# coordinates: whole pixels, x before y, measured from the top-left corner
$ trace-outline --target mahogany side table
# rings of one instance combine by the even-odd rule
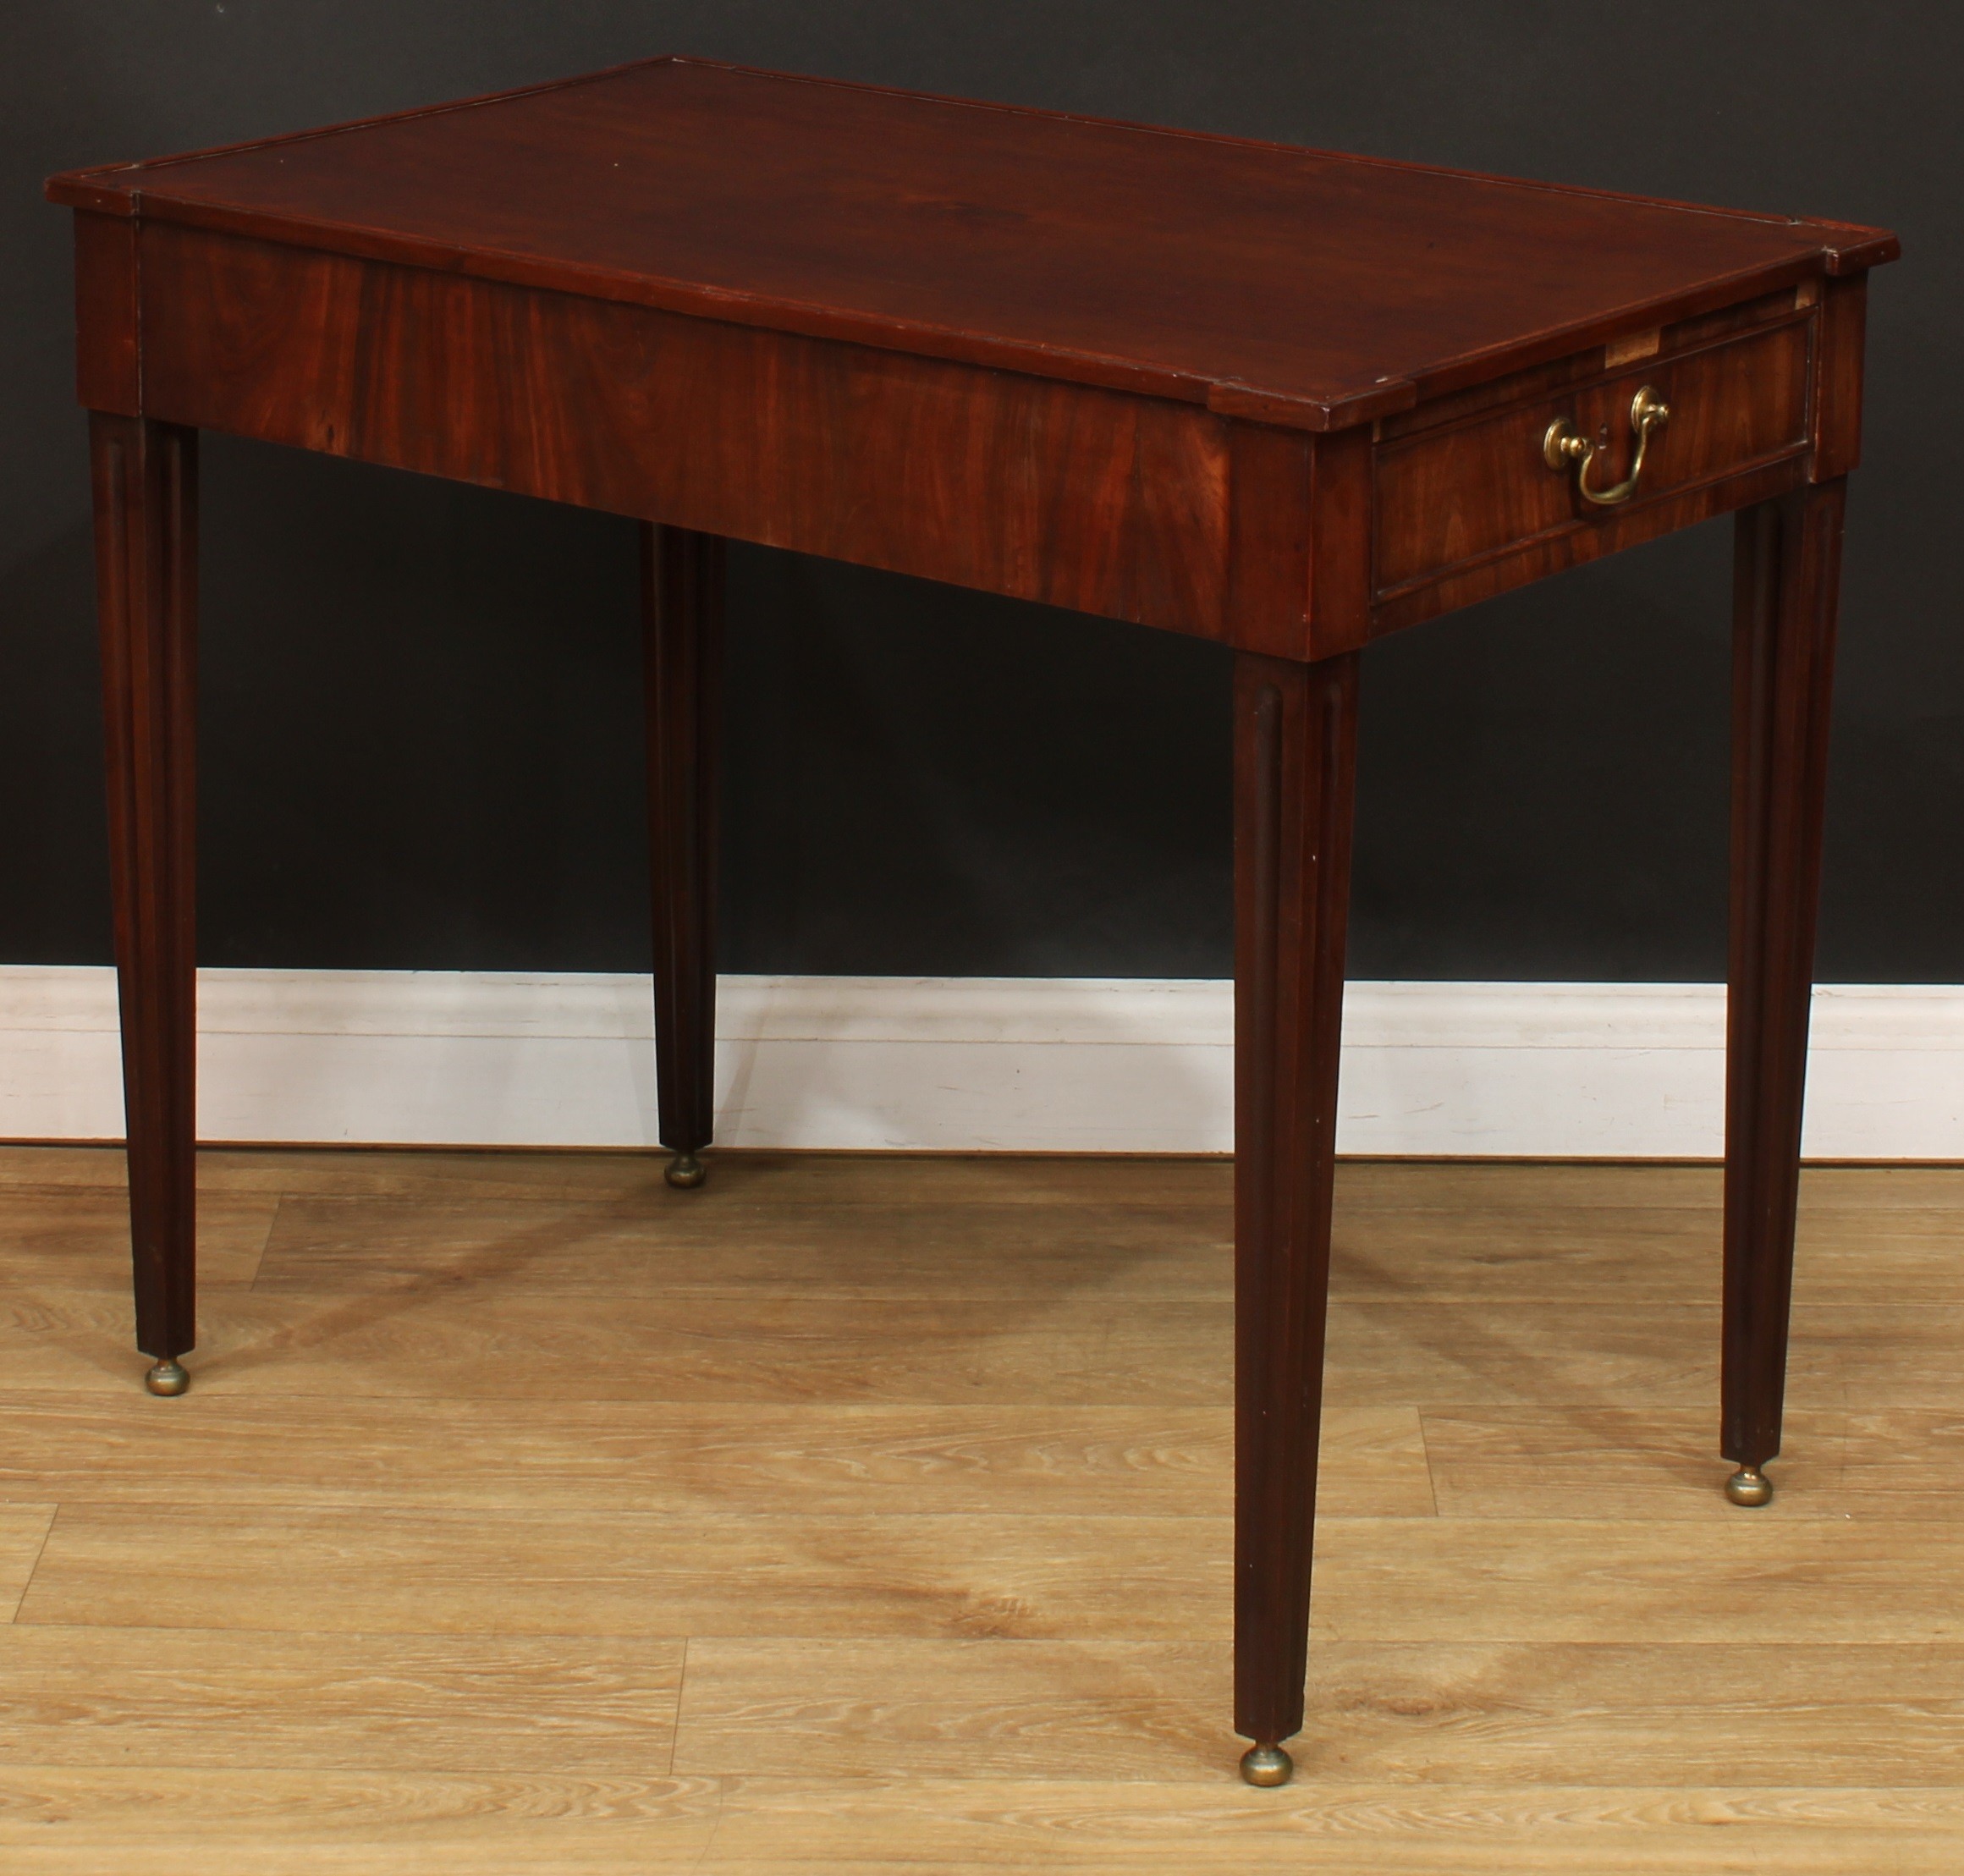
[[[759,542],[1208,637],[1235,650],[1237,1371],[1235,1719],[1252,1783],[1282,1783],[1303,1712],[1360,652],[1375,637],[1725,511],[1737,515],[1721,1439],[1734,1503],[1764,1504],[1780,1426],[1845,479],[1858,457],[1866,272],[1899,251],[1879,229],[1726,211],[664,58],[570,81],[230,149],[58,176],[47,195],[76,212],[80,399],[90,410],[137,1319],[153,1391],[181,1392],[194,1332],[195,432],[205,427],[625,514],[642,521],[660,1132],[674,1185],[699,1183],[712,1130],[713,759],[723,539]]]

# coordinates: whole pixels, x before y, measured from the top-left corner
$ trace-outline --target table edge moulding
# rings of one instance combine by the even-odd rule
[[[182,1393],[195,1339],[196,440],[209,429],[619,513],[641,523],[660,1136],[679,1194],[703,1182],[712,1136],[717,752],[724,541],[761,542],[1202,636],[1232,647],[1236,949],[1235,1719],[1250,1783],[1282,1783],[1303,1709],[1361,652],[1378,636],[1723,513],[1735,519],[1732,848],[1720,1441],[1734,1504],[1764,1504],[1780,1439],[1845,482],[1858,459],[1867,271],[1899,253],[1888,233],[670,58],[358,124],[53,178],[48,198],[74,212],[80,399],[90,414],[137,1326],[153,1393]]]

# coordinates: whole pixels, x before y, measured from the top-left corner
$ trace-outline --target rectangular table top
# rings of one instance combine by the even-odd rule
[[[1897,252],[1892,235],[1845,224],[1727,211],[665,58],[553,85],[212,152],[74,173],[52,180],[50,199],[79,208],[158,219],[1169,397],[1313,431],[1349,426],[1442,391],[1817,275],[1859,271]]]

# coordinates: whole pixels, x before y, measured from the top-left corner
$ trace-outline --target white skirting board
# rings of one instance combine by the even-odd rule
[[[719,987],[717,1140],[723,1145],[824,1148],[1223,1152],[1231,1147],[1232,988],[1214,981],[734,977]],[[200,1135],[210,1141],[645,1147],[657,1139],[649,980],[636,976],[215,970],[201,972]],[[1354,982],[1346,994],[1339,1149],[1357,1154],[1708,1157],[1722,1150],[1724,989],[1718,985]],[[1805,1150],[1815,1158],[1964,1159],[1964,987],[1838,986],[1816,991]],[[122,1134],[114,973],[100,968],[0,966],[0,1138],[105,1140]]]

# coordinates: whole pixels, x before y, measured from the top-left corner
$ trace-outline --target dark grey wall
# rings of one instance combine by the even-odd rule
[[[0,30],[0,960],[85,962],[108,955],[82,423],[71,402],[68,219],[38,197],[53,168],[204,146],[521,83],[665,50],[1587,184],[1894,225],[1908,253],[1872,293],[1868,459],[1851,501],[1822,974],[1839,980],[1964,981],[1964,641],[1956,572],[1964,420],[1956,375],[1964,30],[1951,3],[1576,6],[1566,0],[9,0]],[[633,969],[645,963],[632,528],[618,520],[213,437],[206,454],[202,958],[212,964]],[[733,573],[725,967],[817,971],[1215,975],[1229,967],[1225,657],[1210,646],[883,575],[739,548]],[[1368,656],[1353,971],[1359,976],[1708,979],[1723,972],[1728,525],[1722,522],[1393,640]]]

